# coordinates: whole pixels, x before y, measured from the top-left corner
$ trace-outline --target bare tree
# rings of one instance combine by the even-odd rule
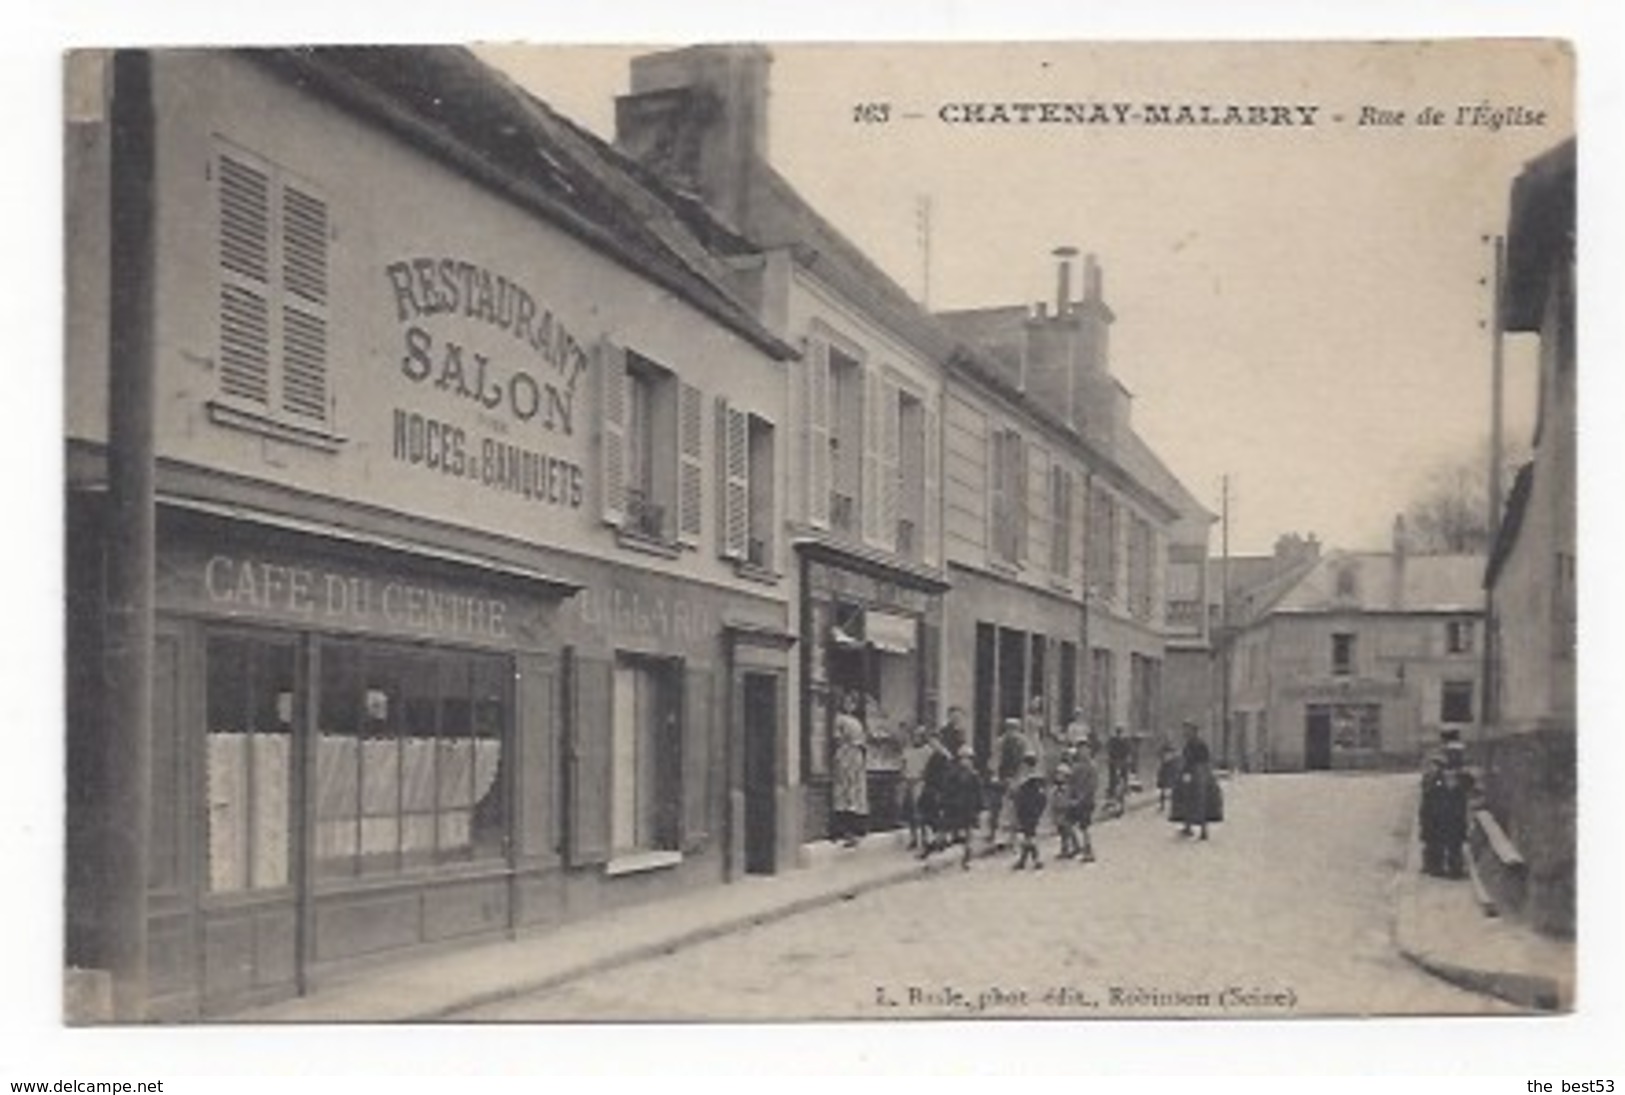
[[[1405,513],[1411,549],[1420,554],[1475,554],[1489,551],[1488,479],[1489,475],[1489,441],[1481,440],[1470,457],[1443,460],[1428,471]],[[1518,468],[1531,457],[1527,442],[1506,442],[1503,454],[1503,507]]]

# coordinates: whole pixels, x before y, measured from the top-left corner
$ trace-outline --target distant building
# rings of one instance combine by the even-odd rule
[[[1477,700],[1482,652],[1482,613],[1479,583],[1483,557],[1414,555],[1407,550],[1402,520],[1396,520],[1394,548],[1386,553],[1332,551],[1312,558],[1250,592],[1252,608],[1235,623],[1229,656],[1232,750],[1252,768],[1271,771],[1364,768],[1413,768],[1449,728],[1468,738],[1480,723]]]
[[[1576,631],[1575,142],[1570,140],[1531,162],[1513,183],[1503,310],[1504,330],[1539,335],[1539,394],[1532,460],[1517,473],[1484,576],[1489,605],[1488,714],[1480,741],[1488,806],[1528,863],[1527,890],[1509,902],[1542,929],[1564,934],[1574,930],[1576,763],[1575,681]]]

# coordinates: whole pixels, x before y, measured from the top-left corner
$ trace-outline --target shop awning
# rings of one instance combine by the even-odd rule
[[[163,506],[266,527],[458,565],[552,587],[561,596],[568,596],[583,588],[581,583],[565,579],[516,563],[461,550],[423,543],[385,534],[343,527],[329,523],[249,507],[161,493],[157,500]]]
[[[917,622],[914,617],[876,610],[871,610],[866,613],[865,628],[866,637],[871,645],[882,652],[907,655],[914,652],[917,627]]]

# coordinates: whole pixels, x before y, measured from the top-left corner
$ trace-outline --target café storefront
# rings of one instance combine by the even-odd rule
[[[161,506],[149,868],[152,1010],[156,1015],[219,1011],[308,990],[315,979],[373,954],[509,931],[521,922],[518,880],[526,865],[546,853],[547,825],[531,806],[549,778],[547,747],[558,715],[556,616],[574,586],[540,572],[266,515],[238,518],[220,506],[191,502]]]

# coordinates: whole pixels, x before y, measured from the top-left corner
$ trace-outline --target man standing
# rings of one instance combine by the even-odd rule
[[[989,789],[989,825],[988,838],[997,851],[1005,846],[1000,837],[1000,830],[1010,831],[1014,828],[1013,805],[1011,797],[1022,772],[1024,759],[1029,751],[1020,718],[1007,718],[996,746],[993,761],[993,776]]]

